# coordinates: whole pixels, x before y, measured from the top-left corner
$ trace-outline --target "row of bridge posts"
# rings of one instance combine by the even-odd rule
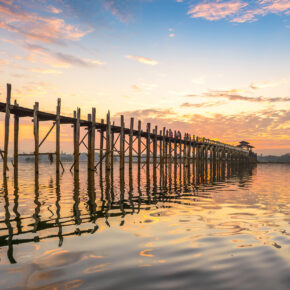
[[[6,103],[2,103],[2,108],[5,109],[5,119],[4,150],[0,150],[1,156],[3,160],[3,174],[5,178],[9,169],[8,162],[9,129],[10,123],[10,115],[14,113],[14,143],[13,162],[14,172],[18,172],[18,157],[22,155],[27,156],[34,156],[35,168],[35,174],[39,174],[39,155],[47,155],[52,159],[55,155],[56,171],[58,173],[64,169],[61,160],[60,149],[61,135],[61,124],[72,124],[73,128],[74,161],[71,167],[71,171],[78,172],[80,161],[80,145],[85,145],[87,152],[87,161],[88,171],[96,171],[99,167],[101,171],[105,167],[106,172],[112,171],[114,163],[114,159],[118,159],[120,171],[125,170],[125,163],[128,163],[129,170],[132,170],[132,164],[136,162],[138,167],[146,165],[146,169],[149,170],[152,163],[154,169],[167,170],[173,166],[182,166],[188,168],[190,164],[207,168],[209,162],[212,167],[222,160],[235,163],[249,163],[249,153],[245,150],[215,141],[185,134],[183,138],[179,132],[168,130],[164,127],[158,132],[158,127],[156,126],[151,130],[151,124],[147,122],[145,130],[142,130],[142,125],[139,119],[137,129],[134,129],[135,123],[134,117],[130,119],[128,128],[125,127],[124,115],[120,116],[120,125],[118,126],[111,122],[110,111],[106,117],[106,123],[102,119],[100,123],[96,123],[96,109],[92,108],[91,114],[88,114],[87,120],[82,120],[80,107],[74,111],[72,118],[61,116],[61,100],[57,99],[56,114],[41,112],[39,109],[39,103],[35,102],[33,110],[20,107],[15,100],[14,105],[11,105],[11,85],[7,83],[7,94]],[[19,119],[22,117],[33,117],[34,152],[26,154],[19,154]],[[40,148],[55,127],[55,152],[40,152]],[[44,137],[40,142],[39,135],[40,121],[52,121],[52,126]],[[86,131],[85,135],[81,138],[81,127],[85,127]],[[97,148],[96,135],[98,134],[99,143]],[[98,151],[99,160],[94,160]]]

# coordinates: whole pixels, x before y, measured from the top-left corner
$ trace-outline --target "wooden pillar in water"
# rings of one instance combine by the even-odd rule
[[[163,127],[163,166],[166,172],[167,168],[167,149],[166,134],[166,129],[167,128]]]
[[[110,156],[110,162],[111,168],[110,166],[111,172],[111,185],[113,188],[113,174],[114,158],[114,132],[111,127],[111,141],[110,139],[111,143]],[[113,125],[114,127],[114,123],[113,121]]]
[[[92,108],[91,121],[91,125],[89,135],[89,146],[88,161],[88,170],[93,171],[94,171],[95,157],[95,139],[96,121],[96,109],[94,108]]]
[[[142,121],[138,120],[138,169],[140,169],[141,163],[141,122]]]
[[[157,165],[157,135],[158,129],[156,125],[154,130],[153,149],[153,167],[156,171]]]
[[[88,151],[87,156],[88,160],[87,164],[88,166],[88,170],[90,170],[91,166],[91,162],[90,157],[92,148],[91,150],[91,128],[92,130],[91,125],[92,115],[90,114],[88,114],[88,119],[87,117],[89,124],[87,128],[88,132],[87,133],[88,142],[86,143],[88,144],[87,147],[88,147],[87,149]]]
[[[5,127],[4,146],[4,150],[3,169],[3,173],[4,177],[5,177],[7,173],[8,163],[8,152],[9,138],[9,134],[10,116],[10,111],[11,93],[11,84],[7,84],[7,93],[6,102],[5,113],[6,111],[5,118]]]
[[[102,126],[100,130],[100,147],[99,156],[100,162],[99,160],[100,164],[100,172],[102,172],[103,159],[103,155],[104,139],[104,132],[103,127],[104,123],[104,119],[101,119],[101,124]]]
[[[147,151],[146,149],[146,164],[149,169],[150,163],[150,130],[151,124],[149,123],[147,123],[147,132],[146,147]]]
[[[80,139],[80,117],[81,111],[80,113],[80,108],[77,108],[75,124],[74,125],[74,172],[78,172],[79,170],[79,159],[80,151],[79,152],[80,143],[79,145]]]
[[[33,123],[34,125],[34,146],[35,164],[35,174],[38,174],[39,172],[39,122],[38,118],[39,104],[37,101],[34,105]]]
[[[163,145],[162,147],[163,141],[162,134],[162,130],[160,130],[160,135],[161,139],[160,137],[159,150],[159,155],[160,171],[160,175],[163,174]]]
[[[133,156],[133,138],[134,122],[134,118],[131,118],[130,121],[130,126],[129,143],[129,168],[130,172],[132,170]]]
[[[59,173],[60,165],[60,120],[61,104],[61,100],[59,97],[57,101],[56,116],[56,172]]]
[[[110,110],[107,114],[106,134],[106,171],[109,171],[111,168],[111,157],[110,153],[111,149],[111,127],[110,114]]]
[[[178,165],[177,164],[177,140],[176,129],[174,132],[174,166]]]
[[[14,173],[17,174],[18,172],[18,154],[19,136],[19,117],[16,113],[14,116],[14,159],[13,157],[14,165]],[[15,107],[18,106],[17,102],[15,101],[14,105]]]
[[[168,162],[169,166],[169,177],[171,177],[171,173],[172,161],[172,141],[171,130],[169,130],[170,134],[169,132],[169,138],[168,147],[169,147],[168,151],[169,155],[168,153],[169,158]]]
[[[121,115],[120,120],[120,171],[123,171],[124,169],[124,146],[125,142],[124,127],[124,117],[125,116]]]
[[[184,169],[187,165],[186,166],[187,162],[186,164],[187,158],[186,154],[187,150],[187,139],[186,134],[184,134],[184,138],[183,142],[184,141],[183,156],[183,165]]]

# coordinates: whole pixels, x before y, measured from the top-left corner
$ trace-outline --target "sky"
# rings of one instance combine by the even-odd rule
[[[0,99],[5,103],[6,83],[12,83],[12,102],[15,98],[21,106],[33,107],[33,102],[40,102],[40,110],[55,112],[57,98],[62,98],[62,114],[72,116],[72,111],[80,106],[83,119],[95,106],[98,122],[110,110],[114,123],[119,124],[120,114],[125,114],[127,125],[130,117],[162,127],[234,144],[242,140],[250,141],[257,153],[279,155],[290,152],[290,0],[259,0],[255,1],[237,0],[210,0],[206,1],[188,0],[49,0],[0,0]],[[23,119],[21,123],[20,138],[23,150],[29,150],[33,146],[31,120]],[[63,127],[62,151],[71,151],[70,128]],[[44,124],[41,134],[45,134],[50,124]],[[53,146],[53,134],[48,141]],[[3,113],[0,120],[3,129]]]

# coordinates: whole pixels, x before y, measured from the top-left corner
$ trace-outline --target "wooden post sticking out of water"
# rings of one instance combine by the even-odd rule
[[[80,154],[79,149],[80,131],[80,117],[81,111],[80,113],[80,108],[77,108],[76,116],[76,120],[74,126],[74,162],[74,171],[77,172],[79,171],[79,156]]]
[[[169,141],[168,143],[169,147],[168,151],[169,150],[168,154],[169,156],[169,163],[168,161],[169,167],[169,172],[171,173],[169,173],[171,176],[172,159],[172,141],[171,130],[169,130]]]
[[[100,168],[100,172],[102,172],[103,159],[103,155],[104,139],[104,133],[103,131],[104,119],[101,119],[101,126],[102,124],[100,131],[100,145],[99,160]]]
[[[88,132],[89,140],[88,145],[89,150],[88,155],[88,164],[89,168],[87,168],[91,171],[94,171],[95,167],[95,138],[96,120],[96,109],[94,108],[92,108],[91,122],[92,122],[91,128],[87,128],[90,129],[89,134]]]
[[[13,157],[14,165],[14,173],[18,174],[18,153],[19,135],[19,116],[15,114],[14,117],[14,159]],[[18,106],[18,105],[15,99],[14,105],[15,107]]]
[[[150,165],[150,140],[151,142],[150,138],[151,124],[149,123],[147,123],[147,132],[146,147],[147,151],[146,149],[146,163],[148,169]]]
[[[174,132],[174,166],[178,165],[177,164],[177,139],[176,141],[177,137],[176,130]]]
[[[167,165],[166,158],[167,158],[166,153],[166,144],[167,146],[166,141],[166,129],[167,128],[163,127],[163,136],[162,134],[163,142],[163,167],[165,167],[164,169],[166,170],[166,163]]]
[[[184,135],[184,141],[183,156],[183,166],[186,167],[186,163],[187,155],[186,157],[187,138],[185,133]]]
[[[35,162],[35,174],[38,174],[39,172],[39,122],[38,118],[39,104],[37,101],[34,105],[33,123],[34,125],[34,144],[35,150],[34,148]]]
[[[111,149],[111,128],[110,115],[110,111],[108,111],[107,116],[107,120],[106,137],[106,171],[110,170],[111,168],[111,157],[110,153]]]
[[[163,138],[160,139],[159,148],[159,155],[160,171],[161,171],[160,174],[164,173],[163,172],[163,148],[162,146]],[[160,136],[162,136],[162,130],[160,130]]]
[[[4,149],[3,168],[3,175],[6,176],[6,174],[8,166],[8,152],[9,138],[9,134],[10,116],[10,111],[11,93],[11,84],[7,84],[7,93],[6,102],[5,113],[6,111],[5,118],[5,130]]]
[[[157,135],[158,129],[156,125],[154,131],[153,129],[154,134],[153,147],[153,168],[156,169],[157,167]]]
[[[132,170],[133,154],[132,156],[133,152],[133,138],[134,122],[134,118],[131,118],[130,121],[130,126],[129,143],[129,170]]]
[[[112,179],[111,177],[112,180],[111,181],[113,186],[113,172],[114,158],[114,132],[111,128],[111,141],[110,139],[111,143],[110,156],[110,163],[111,175]],[[114,127],[114,123],[113,121],[113,125]]]
[[[120,120],[120,170],[124,170],[124,157],[125,159],[124,154],[125,154],[124,151],[125,138],[124,131],[124,117],[125,116],[121,115]]]
[[[87,146],[88,154],[87,152],[88,164],[87,162],[88,166],[88,170],[90,170],[91,166],[91,162],[90,157],[92,148],[91,147],[91,129],[92,129],[91,125],[88,125],[87,130],[88,132],[87,133],[88,143],[87,141]],[[91,122],[92,120],[92,115],[90,114],[88,114],[88,122]]]
[[[138,169],[140,169],[141,163],[141,122],[139,119],[138,124]]]
[[[61,104],[61,100],[59,97],[57,101],[56,116],[56,172],[59,173],[60,165],[60,120]]]

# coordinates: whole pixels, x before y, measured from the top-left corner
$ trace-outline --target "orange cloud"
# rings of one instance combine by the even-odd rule
[[[157,65],[158,63],[157,61],[152,59],[141,56],[126,55],[126,58],[138,61],[138,62],[151,65]]]
[[[28,70],[32,71],[30,72],[35,72],[43,74],[62,74],[62,71],[51,69],[34,68],[32,68]]]

